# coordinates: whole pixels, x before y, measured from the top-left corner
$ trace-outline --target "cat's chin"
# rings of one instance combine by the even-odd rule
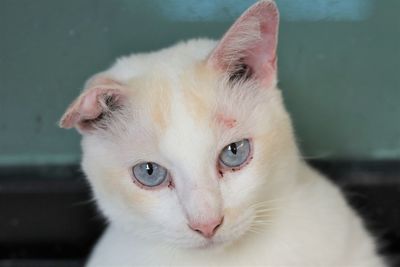
[[[199,238],[188,240],[184,243],[181,243],[171,242],[171,245],[182,249],[195,250],[215,250],[222,249],[227,246],[229,245],[237,239],[230,239],[232,238],[227,239],[220,237],[216,236],[215,238],[209,239],[203,238]]]
[[[232,242],[230,242],[224,241],[216,239],[217,240],[210,239],[212,240],[206,240],[203,242],[202,242],[195,244],[191,245],[193,246],[188,247],[189,249],[200,250],[216,250],[224,248],[226,246]]]
[[[204,243],[197,245],[199,246],[193,247],[196,249],[200,249],[204,250],[216,248],[223,244],[222,242],[218,242],[211,240],[209,240]]]

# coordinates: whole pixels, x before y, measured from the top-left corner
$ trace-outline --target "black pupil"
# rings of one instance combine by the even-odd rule
[[[152,175],[153,171],[153,167],[152,163],[147,163],[146,166],[146,168],[148,175]]]
[[[231,143],[233,144],[230,144],[229,149],[235,156],[237,153],[237,147],[235,143]]]

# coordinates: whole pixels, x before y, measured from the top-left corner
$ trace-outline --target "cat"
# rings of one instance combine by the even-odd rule
[[[290,118],[284,107],[281,93],[277,87],[277,43],[279,15],[276,5],[272,0],[264,0],[256,3],[240,16],[219,42],[206,39],[193,39],[156,52],[132,55],[120,58],[111,68],[89,79],[82,94],[72,103],[60,120],[60,127],[75,128],[82,134],[82,167],[89,181],[100,210],[109,221],[108,227],[91,254],[87,266],[345,266],[371,267],[385,266],[384,260],[376,251],[376,242],[366,230],[361,220],[349,206],[338,188],[304,162],[297,147]]]

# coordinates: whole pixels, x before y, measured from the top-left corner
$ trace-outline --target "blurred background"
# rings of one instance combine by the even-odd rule
[[[0,266],[81,266],[93,243],[104,228],[103,220],[95,212],[87,185],[79,168],[80,155],[79,136],[76,132],[58,129],[57,123],[67,106],[79,93],[85,80],[93,74],[109,67],[117,57],[132,53],[156,50],[193,37],[219,38],[231,24],[255,0],[84,0],[0,0],[0,237]],[[276,0],[281,16],[279,43],[279,85],[283,92],[287,107],[293,118],[298,140],[304,155],[314,166],[326,173],[348,193],[349,201],[368,219],[370,228],[384,240],[383,252],[394,254],[400,254],[400,147],[400,19],[398,15],[400,1],[394,0]]]

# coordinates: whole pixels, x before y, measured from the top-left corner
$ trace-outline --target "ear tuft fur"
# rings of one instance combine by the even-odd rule
[[[247,80],[251,78],[253,74],[253,69],[252,71],[251,67],[244,63],[240,63],[240,61],[235,65],[234,69],[231,70],[229,74],[229,81],[231,82],[235,82]]]

